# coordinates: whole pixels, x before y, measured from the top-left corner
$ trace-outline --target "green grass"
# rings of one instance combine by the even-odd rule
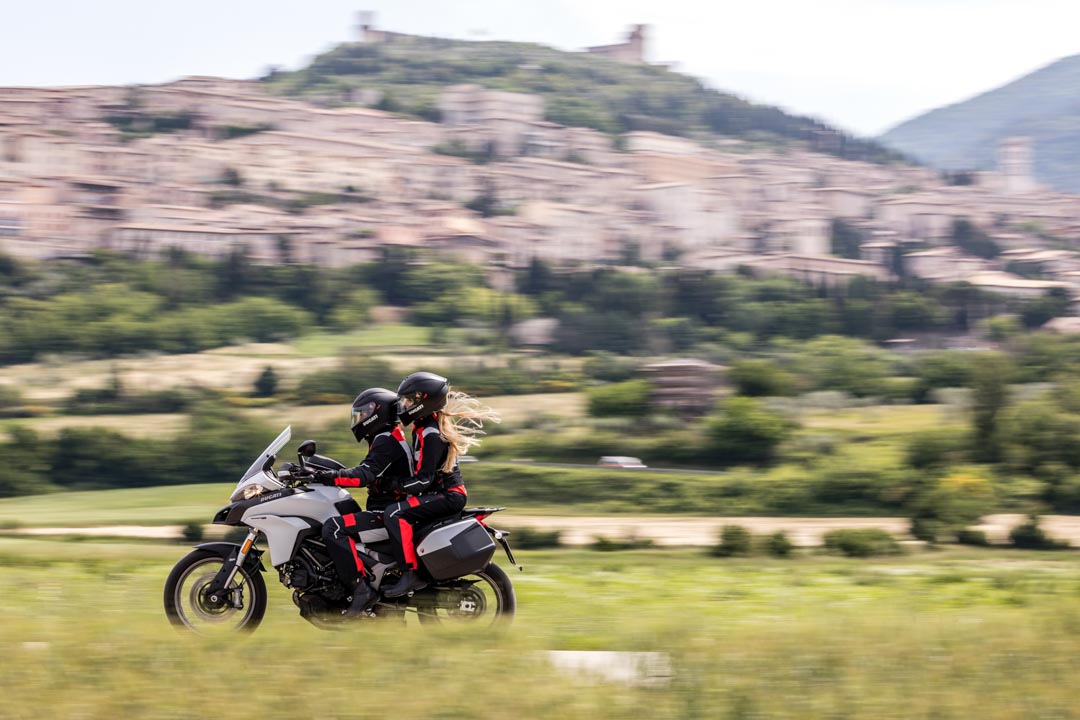
[[[5,499],[0,502],[0,527],[82,527],[108,525],[161,525],[185,523],[191,521],[209,523],[216,511],[227,504],[235,483],[223,483],[92,491],[68,492]]]
[[[318,631],[301,620],[274,576],[267,576],[271,602],[264,623],[252,637],[200,641],[169,628],[161,610],[161,587],[171,565],[187,551],[182,546],[73,543],[0,539],[0,653],[5,658],[0,680],[3,718],[76,717],[202,718],[226,707],[252,717],[367,717],[385,712],[424,718],[821,718],[1074,718],[1074,669],[1080,642],[1080,560],[1072,553],[1039,554],[1002,551],[945,551],[862,562],[802,555],[790,560],[714,560],[700,552],[651,550],[616,553],[573,551],[520,552],[526,571],[513,573],[520,609],[512,628],[499,632],[376,623],[338,634]],[[561,674],[549,665],[542,651],[567,649],[669,652],[675,676],[665,687],[643,688]]]
[[[344,348],[362,348],[368,352],[375,350],[398,349],[402,347],[425,347],[431,345],[429,328],[398,324],[379,324],[348,333],[322,332],[305,335],[292,342],[292,346],[301,354],[313,356],[337,356]]]
[[[927,404],[923,405],[885,405],[839,410],[812,410],[801,413],[799,420],[805,431],[834,433],[845,438],[875,438],[904,436],[924,430],[939,429],[943,427],[960,428],[968,424],[968,419],[952,412],[950,406]]]

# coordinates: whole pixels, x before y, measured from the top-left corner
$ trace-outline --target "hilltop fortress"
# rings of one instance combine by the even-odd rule
[[[620,43],[586,48],[585,52],[620,62],[631,64],[644,64],[646,60],[646,39],[648,31],[648,25],[638,24],[631,27],[626,34],[624,42]],[[420,36],[383,30],[376,28],[374,12],[362,11],[359,15],[359,22],[357,28],[357,38],[359,42],[370,44],[389,43],[416,39]]]

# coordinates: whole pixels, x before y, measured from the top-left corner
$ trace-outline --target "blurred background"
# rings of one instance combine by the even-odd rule
[[[682,3],[369,3],[367,10],[329,1],[309,10],[243,2],[153,9],[115,0],[90,7],[3,9],[0,20],[18,31],[0,52],[0,593],[3,717],[198,717],[236,698],[219,673],[265,653],[257,671],[275,679],[242,700],[269,717],[355,717],[370,703],[396,711],[403,673],[416,668],[440,690],[418,693],[398,712],[429,716],[632,717],[646,701],[657,717],[1070,717],[1074,701],[1067,678],[1080,638],[1080,580],[1071,546],[1080,537],[1080,111],[1077,9],[1058,2],[1013,3],[771,2],[727,14]],[[363,457],[347,426],[352,397],[417,370],[438,372],[503,415],[463,467],[471,504],[510,506],[499,518],[520,553],[517,623],[503,632],[379,624],[334,636],[304,624],[270,570],[270,612],[255,639],[194,643],[169,629],[160,607],[161,583],[190,544],[224,535],[208,523],[254,457],[284,426],[350,466]],[[365,687],[321,675],[355,665]]]

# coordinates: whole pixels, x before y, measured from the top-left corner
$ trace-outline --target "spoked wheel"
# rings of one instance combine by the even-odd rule
[[[418,594],[414,599],[420,622],[426,624],[457,623],[475,623],[487,627],[497,622],[509,622],[516,610],[516,595],[507,574],[495,564],[490,564],[483,570],[447,583],[440,583],[428,590]]]
[[[261,621],[266,610],[267,594],[265,584],[260,574],[240,568],[234,577],[231,585],[222,596],[214,597],[209,590],[214,579],[225,563],[225,559],[214,553],[204,550],[195,550],[180,561],[173,569],[166,582],[164,594],[165,611],[170,621],[175,625],[209,636],[227,633],[243,629],[249,631],[255,629]]]

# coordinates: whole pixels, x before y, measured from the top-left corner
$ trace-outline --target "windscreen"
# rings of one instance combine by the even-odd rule
[[[262,468],[268,458],[275,455],[287,444],[291,437],[291,426],[287,426],[253,463],[244,474],[238,484],[238,486],[244,482],[262,471]]]

